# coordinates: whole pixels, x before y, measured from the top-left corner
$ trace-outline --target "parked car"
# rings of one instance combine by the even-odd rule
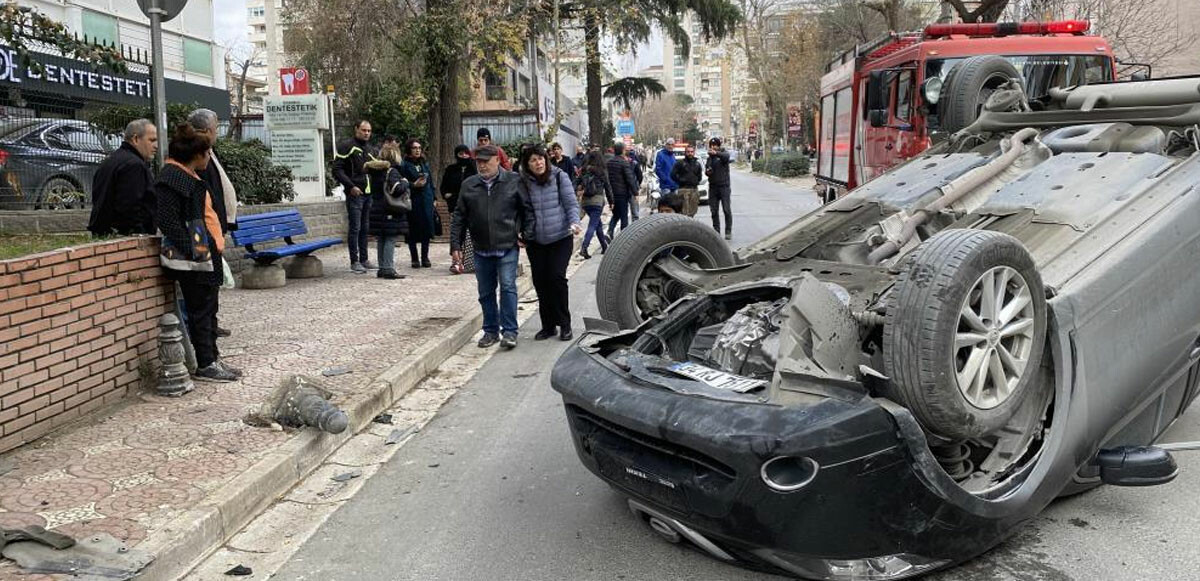
[[[640,220],[613,242],[597,274],[597,299],[604,321],[587,321],[590,330],[558,360],[550,382],[562,395],[575,448],[584,466],[624,495],[635,513],[667,540],[687,543],[723,561],[807,579],[888,580],[912,577],[971,559],[998,544],[1057,498],[1101,485],[1147,486],[1170,482],[1178,472],[1168,446],[1153,445],[1194,400],[1200,387],[1200,238],[1195,234],[1200,218],[1200,146],[1191,135],[1200,120],[1200,76],[1055,90],[1032,111],[1018,81],[994,85],[981,114],[957,135],[738,253],[736,257],[711,228],[683,216],[661,215]],[[967,94],[972,75],[952,76],[946,94]],[[966,71],[1007,65],[975,56]]]
[[[92,178],[99,165],[115,147],[111,140],[90,123],[78,120],[31,118],[0,119],[0,209],[40,209],[81,208],[90,204]]]

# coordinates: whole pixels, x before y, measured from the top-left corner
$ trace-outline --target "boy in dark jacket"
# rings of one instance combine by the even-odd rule
[[[706,174],[709,178],[709,203],[712,214],[713,227],[717,232],[721,232],[720,214],[723,208],[725,223],[724,238],[731,241],[732,215],[730,204],[731,189],[730,172],[730,154],[721,145],[721,139],[713,137],[709,143],[709,156],[706,163]]]

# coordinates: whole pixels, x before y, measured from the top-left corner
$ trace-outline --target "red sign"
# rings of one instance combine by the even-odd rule
[[[281,95],[302,95],[310,93],[309,84],[309,76],[307,70],[303,68],[280,68]]]

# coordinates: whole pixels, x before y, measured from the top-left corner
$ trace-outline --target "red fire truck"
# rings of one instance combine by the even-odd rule
[[[1021,77],[1032,105],[1051,88],[1115,80],[1116,64],[1109,43],[1101,37],[1088,35],[1089,23],[1084,21],[928,25],[922,32],[893,34],[845,52],[827,66],[821,82],[821,103],[816,177],[818,193],[828,202],[927,149],[936,137],[954,132],[975,118],[990,92],[1011,79],[1002,68]],[[990,58],[990,65],[971,58],[982,55],[1001,55],[1011,66]],[[971,98],[963,98],[957,87],[973,84]],[[952,82],[957,96],[950,99]]]

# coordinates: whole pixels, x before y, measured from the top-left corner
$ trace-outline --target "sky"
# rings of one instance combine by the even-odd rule
[[[224,44],[232,40],[239,41],[247,41],[247,18],[248,14],[245,0],[213,0],[214,12],[214,21],[215,41]]]

